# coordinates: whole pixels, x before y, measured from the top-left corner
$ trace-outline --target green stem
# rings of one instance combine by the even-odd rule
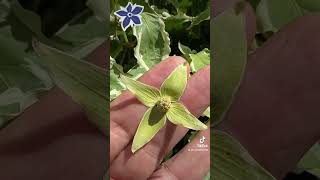
[[[123,35],[126,43],[129,43],[127,36],[125,31],[123,31]]]

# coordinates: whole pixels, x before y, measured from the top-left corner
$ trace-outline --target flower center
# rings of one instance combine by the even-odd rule
[[[157,106],[159,110],[163,112],[167,112],[170,108],[171,104],[171,102],[170,98],[166,97],[167,98],[160,98],[162,99],[158,101],[156,105],[156,108]]]
[[[128,17],[132,17],[132,13],[128,13],[128,15],[127,13]]]

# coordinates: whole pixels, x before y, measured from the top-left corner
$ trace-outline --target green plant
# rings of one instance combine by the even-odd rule
[[[195,130],[202,130],[207,129],[207,126],[200,121],[190,113],[184,105],[178,102],[183,93],[187,83],[187,67],[184,65],[180,65],[174,70],[162,84],[159,90],[153,87],[134,80],[128,78],[124,76],[122,77],[127,87],[143,104],[149,108],[144,115],[140,123],[133,140],[132,148],[132,152],[135,152],[143,146],[152,139],[155,134],[165,125],[167,119],[173,123],[179,125]]]

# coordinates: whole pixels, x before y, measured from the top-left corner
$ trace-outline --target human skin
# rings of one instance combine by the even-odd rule
[[[187,148],[195,147],[199,138],[192,142],[175,156],[171,159],[160,165],[162,160],[183,137],[187,133],[188,129],[180,126],[173,125],[168,121],[164,128],[159,131],[154,138],[141,149],[133,154],[131,151],[131,142],[140,121],[147,107],[140,103],[131,92],[126,91],[111,103],[110,114],[110,177],[115,180],[136,179],[200,179],[206,175],[210,167],[209,151],[197,152],[189,152]],[[189,80],[185,91],[181,98],[182,103],[196,116],[200,116],[210,104],[210,66],[204,68],[192,76]],[[163,61],[145,74],[139,79],[140,81],[158,88],[167,76],[180,64],[186,62],[183,58],[175,56]],[[210,131],[209,129],[198,134],[198,137],[205,136],[209,141]]]
[[[318,49],[320,46],[320,37],[317,33],[320,29],[318,22],[320,18],[320,14],[311,14],[304,17],[300,18],[286,26],[277,33],[253,54],[249,55],[244,77],[239,90],[235,97],[234,101],[218,129],[226,131],[240,141],[255,159],[265,168],[278,179],[282,179],[290,170],[294,169],[301,157],[307,152],[310,147],[320,139],[320,124],[318,120],[320,115],[317,111],[317,105],[320,100],[318,95],[319,87],[319,75],[318,70],[320,65],[317,60],[320,56]],[[246,17],[247,45],[251,44],[253,39],[256,25],[253,19],[255,19],[254,14],[251,8],[247,6],[245,11]],[[218,13],[235,4],[238,0],[214,0],[217,6],[213,6],[213,11]]]
[[[318,49],[319,45],[319,15],[313,14],[302,18],[292,23],[269,41],[259,50],[254,54],[249,56],[244,80],[234,102],[222,124],[219,128],[228,132],[238,139],[258,162],[275,176],[280,179],[290,170],[295,167],[298,161],[313,143],[319,140],[318,102],[319,80],[320,74],[318,73],[319,65],[317,60],[320,55]],[[104,171],[104,167],[107,163],[106,152],[108,152],[107,143],[104,136],[88,122],[80,107],[71,101],[61,90],[55,89],[42,98],[39,102],[30,108],[4,129],[0,131],[0,166],[3,171],[0,175],[1,179],[17,180],[22,179],[76,179],[80,180],[95,179],[100,179]],[[158,162],[142,166],[146,160],[133,164],[138,167],[138,172],[146,169],[153,179],[158,179],[170,176],[177,177],[188,175],[190,171],[194,172],[199,166],[201,161],[209,159],[207,154],[196,157],[192,154],[183,153],[185,150],[167,162],[165,166],[158,166]],[[108,48],[104,47],[97,50],[92,57],[96,64],[104,65]],[[185,163],[185,158],[195,161],[194,163]],[[289,117],[284,118],[280,114],[292,115],[293,119]],[[278,99],[279,103],[269,103],[273,99]],[[306,82],[295,81],[297,76]],[[208,132],[203,130],[204,135],[208,136]],[[282,107],[290,107],[287,111]],[[297,83],[304,83],[296,87]],[[280,79],[283,84],[276,81]],[[139,104],[138,109],[143,110]],[[305,100],[303,105],[300,100]],[[33,173],[35,168],[38,173]],[[69,173],[64,173],[67,168]],[[204,170],[197,173],[203,174]],[[51,138],[55,141],[47,141]],[[276,92],[286,92],[281,94]],[[193,95],[191,100],[195,100]],[[117,158],[114,154],[113,159]]]
[[[277,178],[282,179],[289,171],[294,169],[300,159],[308,150],[308,149],[320,139],[320,115],[318,106],[320,102],[320,70],[320,53],[319,49],[320,45],[320,37],[318,33],[320,30],[319,22],[320,18],[320,14],[309,14],[292,22],[278,32],[253,54],[249,55],[244,77],[239,90],[235,97],[233,103],[219,128],[228,132],[238,139],[257,161]]]
[[[56,87],[51,90],[41,97],[38,102],[27,109],[7,126],[0,130],[0,167],[1,171],[0,176],[0,180],[19,180],[23,179],[42,180],[66,180],[75,179],[80,180],[97,179],[101,179],[106,170],[106,164],[108,157],[109,144],[105,137],[87,118],[80,105],[77,104],[67,95],[63,91]],[[108,51],[107,43],[104,43],[91,54],[87,59],[91,62],[106,69],[106,64],[105,57],[107,57]]]

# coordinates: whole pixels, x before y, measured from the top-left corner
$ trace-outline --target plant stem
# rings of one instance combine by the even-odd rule
[[[129,43],[127,36],[125,31],[123,31],[123,35],[126,43]]]

